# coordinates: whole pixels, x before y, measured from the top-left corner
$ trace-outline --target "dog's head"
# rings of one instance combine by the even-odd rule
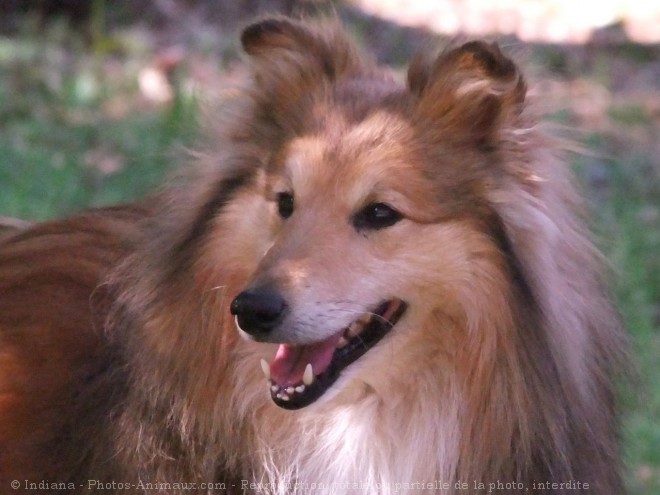
[[[249,339],[280,345],[273,361],[261,363],[269,379],[273,400],[283,408],[301,408],[321,397],[342,375],[367,374],[369,359],[390,359],[410,345],[429,346],[442,352],[453,328],[468,329],[484,300],[497,305],[504,286],[517,275],[508,263],[508,245],[502,222],[489,196],[506,174],[503,155],[519,154],[517,163],[524,161],[523,150],[507,134],[521,128],[525,84],[513,63],[494,45],[474,41],[431,57],[417,57],[409,68],[407,85],[362,59],[337,27],[312,27],[282,17],[256,23],[243,31],[242,44],[253,60],[254,84],[249,90],[250,105],[233,128],[231,138],[253,162],[243,168],[238,194],[224,207],[222,228],[233,230],[234,240],[216,248],[234,251],[221,261],[242,266],[247,280],[233,296],[231,311],[242,334]]]

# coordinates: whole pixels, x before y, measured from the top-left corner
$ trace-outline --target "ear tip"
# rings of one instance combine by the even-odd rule
[[[267,36],[284,34],[286,21],[284,19],[275,17],[269,17],[246,26],[243,30],[240,37],[241,44],[246,53],[251,54],[256,53],[263,44]]]
[[[490,42],[482,39],[476,39],[465,42],[459,48],[472,51],[482,51],[495,52],[501,55],[499,44],[495,41]]]
[[[503,54],[499,46],[496,42],[488,42],[479,40],[475,40],[463,44],[457,51],[471,54],[475,60],[483,69],[486,73],[492,77],[499,78],[507,78],[515,75],[518,71],[514,62],[509,58]]]

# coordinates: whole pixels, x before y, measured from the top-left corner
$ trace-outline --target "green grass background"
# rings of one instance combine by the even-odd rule
[[[174,98],[164,105],[146,101],[140,93],[137,82],[139,71],[149,63],[155,44],[136,30],[92,31],[58,20],[44,24],[27,15],[13,34],[0,36],[0,215],[39,220],[66,215],[90,206],[104,205],[138,198],[162,181],[179,156],[178,150],[193,146],[201,107],[195,94],[180,84],[189,68],[184,62],[173,79]],[[617,298],[631,334],[636,378],[625,390],[624,442],[630,492],[634,495],[656,495],[660,493],[660,173],[654,142],[658,137],[657,122],[642,104],[621,102],[604,108],[604,117],[616,131],[585,131],[579,139],[595,153],[575,158],[575,167],[594,211],[595,229],[600,236],[602,248],[612,263],[617,279]],[[532,51],[531,62],[539,67],[565,69],[565,59],[549,47]],[[633,46],[622,56],[631,58],[631,64],[645,64],[650,54]],[[607,77],[607,56],[584,78],[596,81]],[[615,129],[626,129],[626,136],[642,136],[643,146],[631,146]],[[216,57],[215,68],[220,74],[231,66],[225,54]],[[215,46],[231,47],[234,40],[214,39]],[[559,121],[571,123],[570,113],[555,115]],[[359,23],[354,26],[360,37],[368,37]],[[193,46],[204,54],[206,40]]]

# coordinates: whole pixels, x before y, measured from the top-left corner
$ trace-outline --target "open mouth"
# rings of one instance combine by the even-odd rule
[[[306,407],[322,396],[339,377],[342,371],[365,354],[391,330],[406,310],[407,305],[404,301],[395,298],[382,303],[372,312],[366,313],[348,326],[325,340],[307,345],[280,344],[274,359],[269,365],[265,359],[260,362],[268,383],[268,387],[273,401],[282,408],[291,410]]]

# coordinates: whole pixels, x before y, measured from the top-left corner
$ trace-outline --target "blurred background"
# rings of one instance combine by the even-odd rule
[[[660,495],[660,159],[660,0],[374,0],[333,1],[269,0],[0,0],[0,226],[17,223],[14,219],[40,220],[69,214],[82,208],[135,199],[153,188],[195,143],[203,112],[244,77],[245,65],[236,40],[241,27],[256,14],[270,12],[313,15],[332,12],[341,17],[355,37],[381,61],[404,70],[407,59],[422,45],[448,39],[482,37],[498,40],[506,52],[521,62],[532,83],[532,95],[549,119],[571,129],[570,136],[587,151],[571,159],[589,202],[600,244],[615,269],[619,304],[632,335],[636,378],[621,391],[625,401],[624,439],[629,488],[632,495]]]

